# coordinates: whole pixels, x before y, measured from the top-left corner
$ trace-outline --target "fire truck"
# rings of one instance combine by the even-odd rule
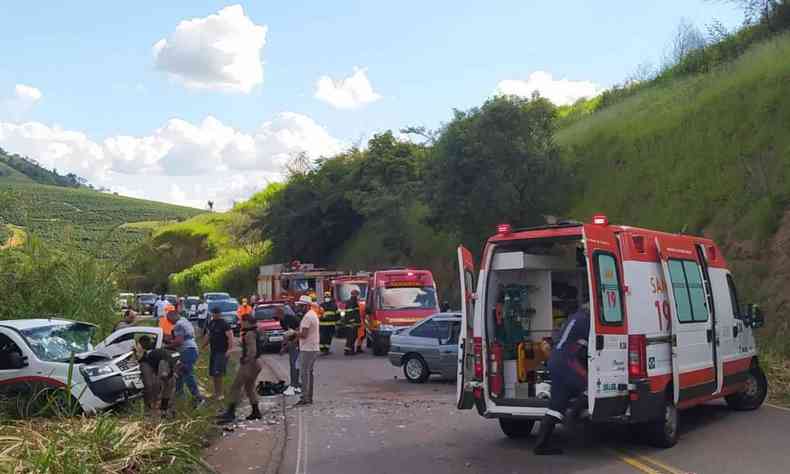
[[[264,301],[283,300],[298,300],[299,296],[314,294],[320,298],[325,291],[330,291],[332,279],[345,274],[342,272],[318,268],[311,264],[304,264],[298,261],[294,261],[289,264],[281,264],[265,265],[261,267],[258,279],[258,293]]]
[[[497,418],[504,433],[511,437],[529,436],[534,423],[546,413],[551,392],[551,373],[546,369],[553,335],[570,313],[589,301],[591,324],[588,342],[587,409],[591,421],[617,421],[639,425],[657,447],[672,447],[678,440],[678,411],[721,397],[734,410],[755,410],[764,402],[768,384],[757,355],[753,331],[765,323],[758,305],[740,305],[734,278],[718,245],[706,238],[610,224],[604,215],[596,215],[590,224],[567,222],[557,225],[519,230],[501,224],[483,249],[480,271],[476,276],[471,252],[460,246],[458,250],[463,316],[459,346],[457,400],[459,410],[475,407],[485,418]]]
[[[365,322],[367,343],[373,348],[374,355],[381,356],[386,355],[389,350],[389,339],[391,334],[401,327],[408,327],[439,311],[436,286],[432,273],[428,270],[403,268],[377,271],[370,278],[365,309]]]

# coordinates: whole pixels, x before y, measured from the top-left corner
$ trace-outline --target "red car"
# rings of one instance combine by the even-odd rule
[[[271,349],[279,349],[284,339],[284,330],[279,321],[274,317],[278,314],[281,318],[287,315],[295,315],[294,311],[287,303],[281,302],[267,302],[255,306],[254,313],[258,328],[259,333],[263,339],[265,347]]]

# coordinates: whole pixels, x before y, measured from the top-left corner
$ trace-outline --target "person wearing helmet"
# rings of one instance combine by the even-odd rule
[[[325,355],[331,354],[331,345],[335,334],[337,321],[339,316],[337,305],[332,297],[331,292],[327,291],[324,295],[324,300],[321,305],[323,312],[320,319],[320,352]]]
[[[344,350],[344,355],[353,355],[357,353],[356,342],[361,324],[361,319],[358,300],[359,291],[355,289],[351,293],[349,300],[347,301],[345,310],[341,312],[341,316],[346,327],[346,346]]]

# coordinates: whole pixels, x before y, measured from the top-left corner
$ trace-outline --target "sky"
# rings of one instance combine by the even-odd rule
[[[210,199],[223,210],[282,177],[284,164],[299,152],[318,159],[364,143],[376,133],[417,125],[436,129],[451,118],[453,109],[474,108],[496,94],[530,95],[536,90],[558,104],[571,103],[622,82],[642,65],[659,65],[681,20],[690,21],[702,30],[715,19],[732,30],[741,24],[744,16],[729,3],[706,0],[623,1],[567,1],[507,0],[486,2],[424,1],[377,2],[336,0],[331,2],[273,1],[222,2],[198,0],[134,2],[8,0],[0,8],[0,53],[0,148],[27,156],[62,173],[72,172],[120,194],[203,208]]]

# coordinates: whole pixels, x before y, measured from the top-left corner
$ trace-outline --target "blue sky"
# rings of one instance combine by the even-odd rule
[[[658,64],[680,20],[686,18],[702,29],[715,19],[733,29],[742,22],[742,14],[727,3],[698,0],[633,1],[365,2],[360,1],[326,2],[242,2],[243,15],[216,17],[222,33],[200,22],[201,34],[176,38],[180,21],[206,18],[236,3],[190,0],[179,2],[3,2],[0,35],[4,60],[0,64],[0,148],[33,156],[46,165],[86,175],[92,181],[130,195],[195,205],[210,197],[225,203],[245,197],[279,175],[279,167],[290,152],[331,153],[381,130],[421,124],[435,129],[450,116],[453,108],[465,109],[482,103],[505,80],[524,91],[536,83],[522,83],[539,70],[544,72],[542,84],[562,89],[572,96],[620,83],[643,62]],[[241,70],[219,86],[214,68],[217,56],[201,56],[214,33],[219,41],[233,36]],[[316,97],[318,79],[327,75],[325,93]],[[167,42],[158,56],[153,45],[162,39]],[[255,77],[262,64],[262,82]],[[266,42],[257,48],[253,45],[263,37]],[[136,140],[113,140],[122,135]],[[208,43],[189,43],[197,37]],[[37,93],[16,86],[34,87]]]

